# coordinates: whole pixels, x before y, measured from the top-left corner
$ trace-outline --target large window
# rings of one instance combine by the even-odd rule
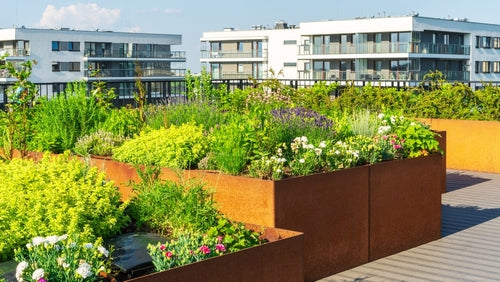
[[[490,73],[490,66],[491,62],[487,61],[476,61],[475,64],[475,72],[478,73]]]
[[[68,51],[80,51],[80,42],[68,42]]]

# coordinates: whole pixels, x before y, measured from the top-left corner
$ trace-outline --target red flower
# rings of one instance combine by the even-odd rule
[[[209,254],[210,252],[210,248],[208,246],[204,245],[200,247],[200,251],[204,254]]]
[[[170,259],[173,255],[172,252],[168,251],[165,253],[165,256]]]

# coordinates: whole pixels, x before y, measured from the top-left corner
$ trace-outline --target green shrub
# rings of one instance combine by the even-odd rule
[[[127,140],[119,147],[113,149],[113,159],[132,164],[137,164],[154,165],[173,168],[180,168],[185,169],[195,167],[200,160],[207,153],[208,145],[208,140],[204,134],[203,127],[192,124],[183,124],[179,126],[172,125],[168,128],[162,128],[155,130],[141,132],[140,134],[133,139]]]
[[[161,181],[157,179],[158,171],[153,171],[159,168],[148,168],[143,172],[139,171],[142,179],[141,183],[134,183],[133,188],[136,195],[130,202],[130,212],[131,216],[136,222],[139,229],[146,230],[153,230],[165,235],[175,235],[186,232],[192,232],[205,231],[217,223],[216,219],[218,215],[212,196],[213,193],[197,180],[192,179],[188,181],[181,179],[177,182],[171,181]]]
[[[227,114],[221,112],[215,105],[199,101],[195,101],[187,104],[163,105],[150,105],[146,110],[146,120],[148,125],[152,128],[157,129],[174,125],[178,126],[187,123],[193,123],[203,125],[205,130],[207,130],[225,122],[227,118]]]
[[[124,136],[118,135],[114,135],[113,133],[102,130],[98,130],[98,131],[91,134],[83,136],[78,139],[76,143],[73,151],[78,155],[83,156],[87,156],[91,155],[96,156],[111,156],[114,148],[121,145],[125,140]]]
[[[120,193],[113,183],[105,181],[105,176],[95,168],[89,168],[77,159],[70,159],[66,154],[51,158],[47,154],[40,162],[36,163],[31,160],[15,159],[9,162],[0,162],[0,228],[0,260],[12,258],[13,250],[37,236],[46,236],[54,234],[80,234],[82,238],[90,240],[96,237],[108,237],[118,233],[123,226],[128,222],[128,218],[124,213],[125,205],[120,203]]]
[[[255,127],[253,126],[251,118],[240,116],[241,117],[236,117],[226,124],[221,125],[219,129],[213,131],[211,135],[211,141],[210,145],[212,154],[218,169],[226,173],[235,175],[241,173],[252,158],[253,150],[256,141],[257,133]]]
[[[44,100],[37,106],[33,121],[33,125],[35,132],[34,139],[31,148],[35,150],[48,151],[56,153],[60,153],[66,150],[71,150],[79,137],[86,135],[93,132],[103,117],[103,112],[95,99],[87,97],[87,91],[85,82],[69,84],[65,92],[48,100]]]
[[[104,121],[98,127],[102,130],[113,133],[115,135],[127,137],[131,137],[140,132],[142,128],[142,123],[140,119],[140,114],[137,109],[122,108],[118,109],[110,109],[107,113]]]

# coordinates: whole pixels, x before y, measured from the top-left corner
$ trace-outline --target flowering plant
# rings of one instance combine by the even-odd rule
[[[93,243],[84,243],[80,242],[78,236],[68,237],[69,235],[38,237],[33,238],[31,242],[27,244],[25,249],[17,249],[15,252],[15,259],[18,263],[15,275],[18,281],[35,281],[39,282],[52,281],[94,281],[100,272],[109,272],[111,264],[110,252],[102,246],[102,239],[98,239]]]
[[[156,271],[160,271],[187,264],[203,260],[207,258],[224,254],[226,252],[226,248],[222,241],[222,237],[213,237],[197,233],[190,234],[182,234],[177,239],[164,243],[159,243],[155,245],[148,245],[149,253]]]

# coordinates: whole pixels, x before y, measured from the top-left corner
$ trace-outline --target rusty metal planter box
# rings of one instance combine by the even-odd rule
[[[287,229],[304,233],[303,270],[303,281],[314,281],[388,255],[414,247],[439,238],[441,226],[441,193],[444,189],[446,172],[443,165],[443,156],[437,154],[424,157],[391,161],[331,172],[274,181],[227,175],[215,172],[194,170],[184,171],[184,177],[194,177],[202,179],[216,191],[214,197],[220,211],[233,220],[265,226]],[[131,196],[131,188],[126,184],[131,180],[138,180],[137,174],[132,166],[103,158],[91,159],[91,164],[100,168],[120,187],[124,200]],[[178,179],[177,174],[169,169],[163,169],[160,178],[174,180]]]
[[[278,281],[303,281],[303,242],[304,236],[302,233],[276,228],[265,227],[264,236],[269,242],[261,245],[252,247],[236,252],[217,257],[210,258],[202,261],[143,276],[128,280],[126,281],[138,281],[142,282],[153,281],[180,281],[184,282],[195,281],[218,281],[267,281],[271,282]]]

